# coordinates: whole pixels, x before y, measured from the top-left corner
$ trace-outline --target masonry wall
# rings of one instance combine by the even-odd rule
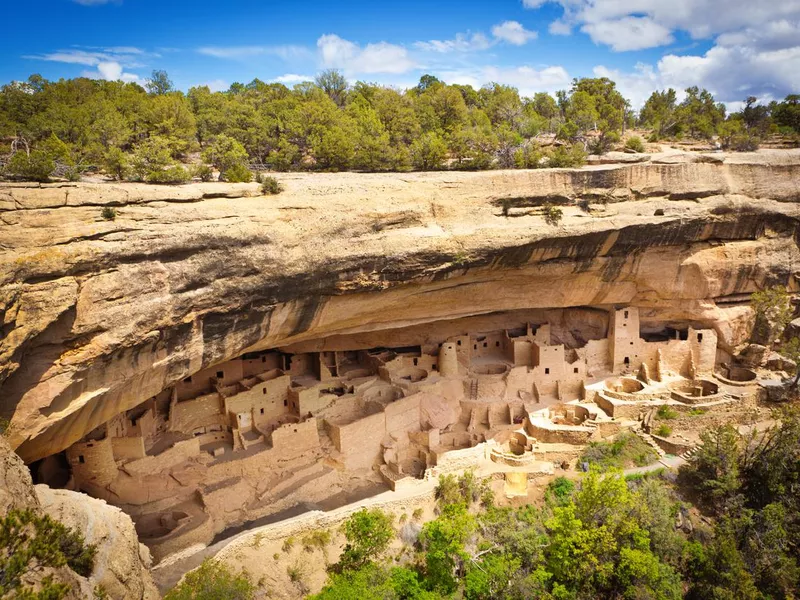
[[[170,448],[155,456],[150,456],[134,461],[128,463],[123,466],[124,470],[133,476],[143,476],[148,475],[166,470],[178,465],[187,460],[200,454],[200,445],[198,437],[187,440],[178,442]]]
[[[125,462],[142,458],[146,456],[144,440],[143,436],[133,436],[129,437],[121,437],[111,438],[112,450],[115,461]]]
[[[420,431],[420,394],[416,394],[411,396],[398,400],[386,406],[384,413],[385,421],[385,428],[386,432],[396,437],[409,432]]]
[[[343,461],[348,469],[368,469],[381,458],[381,443],[386,433],[385,422],[385,417],[383,413],[378,413],[348,424],[339,426],[331,423],[330,427],[335,433],[331,436],[335,444],[338,439],[337,449],[342,455]]]
[[[224,399],[225,413],[243,413],[252,411],[254,423],[265,423],[276,419],[289,412],[288,401],[288,387],[290,383],[290,378],[287,374],[268,381],[257,384],[250,389]]]
[[[316,449],[320,447],[320,443],[318,431],[317,419],[313,418],[300,423],[292,423],[284,425],[276,429],[272,434],[272,440],[273,450],[279,453],[283,456],[296,456],[308,451]]]
[[[176,403],[172,407],[169,419],[169,427],[171,431],[191,433],[198,429],[213,426],[221,426],[225,424],[225,418],[223,412],[223,405],[219,394],[213,393],[194,399]]]
[[[107,437],[101,440],[95,440],[73,444],[66,452],[67,460],[71,467],[77,487],[81,488],[83,482],[102,487],[106,486],[116,478],[118,470],[114,459],[111,438]]]

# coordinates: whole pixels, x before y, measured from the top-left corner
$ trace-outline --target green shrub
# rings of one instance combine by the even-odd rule
[[[558,146],[551,150],[549,154],[547,166],[553,168],[576,168],[584,165],[586,161],[586,153],[580,144],[574,144],[570,147]]]
[[[559,208],[555,206],[548,203],[543,206],[543,216],[546,223],[550,225],[556,226],[560,223],[563,218],[563,211]]]
[[[658,408],[656,415],[660,419],[667,420],[671,420],[677,418],[680,414],[678,412],[667,405],[663,405]]]
[[[136,181],[146,181],[150,175],[164,170],[174,164],[169,143],[167,139],[159,136],[153,136],[141,142],[135,147],[130,160],[130,170],[129,175]]]
[[[282,192],[284,188],[275,177],[267,176],[263,178],[261,185],[261,190],[263,194],[268,195],[276,195]]]
[[[422,170],[436,170],[442,168],[445,159],[447,155],[447,145],[443,139],[437,134],[429,131],[413,141],[410,150],[412,163],[415,169]]]
[[[378,508],[368,510],[363,509],[353,514],[343,525],[343,529],[347,542],[339,561],[334,570],[340,572],[359,569],[372,562],[378,560],[388,547],[395,534],[392,524],[392,518]]]
[[[245,148],[240,142],[229,136],[223,134],[217,136],[212,143],[203,153],[203,159],[207,162],[216,166],[220,173],[220,180],[234,182],[250,181],[252,175],[247,167],[249,158]]]
[[[0,597],[29,598],[44,598],[55,600],[63,597],[70,590],[68,585],[55,583],[51,578],[44,578],[39,585],[47,592],[37,596],[32,593],[22,581],[25,576],[35,571],[49,567],[55,568],[66,566],[82,577],[89,577],[93,571],[96,547],[85,543],[83,535],[67,527],[47,515],[39,516],[34,511],[12,509],[0,521]]]
[[[213,169],[209,165],[205,164],[201,164],[194,168],[194,176],[199,178],[203,182],[207,182],[213,180]]]
[[[565,477],[558,477],[548,484],[546,492],[546,497],[556,504],[559,505],[565,505],[570,499],[575,489],[575,483]]]
[[[117,214],[115,209],[111,207],[104,207],[101,211],[101,215],[103,219],[112,221],[116,219]]]
[[[632,466],[646,466],[658,460],[658,453],[640,438],[634,434],[626,432],[619,435],[613,442],[591,442],[584,451],[579,461],[597,466],[601,471],[613,469],[623,469]]]
[[[282,545],[282,550],[286,553],[290,552],[290,551],[294,545],[295,541],[295,539],[293,536],[289,536],[289,537],[285,539]]]
[[[164,596],[164,600],[252,600],[255,596],[255,587],[245,573],[235,574],[223,563],[207,558],[197,569],[188,573],[177,587],[172,589]]]
[[[176,164],[165,169],[148,172],[145,179],[148,183],[161,184],[178,184],[185,183],[190,180],[191,177],[189,172],[181,166]]]
[[[331,535],[330,531],[326,529],[312,531],[302,538],[301,542],[304,548],[307,552],[311,552],[315,549],[324,549],[331,541]]]
[[[665,424],[661,424],[656,430],[655,433],[657,436],[664,437],[669,437],[672,433],[672,428]]]
[[[116,179],[121,180],[127,176],[129,169],[129,162],[127,154],[117,147],[112,147],[107,150],[103,156],[103,166],[107,173]]]
[[[639,153],[643,153],[645,150],[642,140],[639,136],[633,136],[628,138],[625,144],[625,148],[633,151]]]
[[[33,150],[28,154],[24,152],[17,152],[11,157],[4,170],[7,175],[27,181],[47,182],[55,169],[55,162],[48,154],[40,150]]]
[[[252,173],[246,165],[242,164],[237,164],[227,169],[224,174],[224,179],[221,173],[220,178],[227,182],[233,183],[250,182],[252,179]]]

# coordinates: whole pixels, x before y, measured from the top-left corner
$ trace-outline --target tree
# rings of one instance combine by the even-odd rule
[[[243,181],[244,170],[247,172],[245,181],[250,181],[251,175],[248,166],[248,155],[243,145],[229,136],[223,134],[216,137],[212,143],[203,153],[203,160],[216,166],[220,173],[220,179],[224,181]]]
[[[681,468],[680,473],[682,480],[697,490],[702,501],[718,512],[724,510],[727,504],[739,491],[740,486],[739,473],[739,464],[741,448],[741,437],[732,425],[728,424],[708,429],[701,433],[701,443],[697,451],[688,464]]]
[[[332,69],[320,72],[315,79],[316,85],[325,92],[338,107],[344,107],[347,97],[347,92],[349,85],[346,79],[339,70]]]
[[[150,78],[145,82],[145,87],[150,94],[157,95],[165,95],[174,90],[173,82],[170,79],[166,71],[162,70],[153,70]]]
[[[676,136],[679,132],[679,121],[676,113],[677,107],[677,95],[674,89],[670,88],[664,91],[654,91],[645,103],[639,114],[639,121],[642,126],[652,129],[653,141],[667,137]]]
[[[447,146],[443,139],[437,134],[433,132],[429,132],[424,134],[412,143],[411,148],[411,158],[413,166],[420,170],[435,170],[441,168],[447,153]]]
[[[751,304],[755,317],[752,335],[754,341],[772,346],[777,338],[781,336],[784,330],[792,318],[794,312],[791,302],[791,298],[788,293],[785,286],[778,285],[753,293],[751,297]]]
[[[83,536],[46,515],[40,517],[34,511],[11,509],[0,521],[0,596],[4,597],[57,600],[65,596],[71,590],[69,585],[54,582],[52,575],[43,577],[39,583],[40,589],[37,594],[27,586],[27,578],[34,574],[43,574],[48,569],[66,566],[82,577],[88,577],[93,571],[96,546],[85,544]]]
[[[440,517],[424,525],[419,537],[419,541],[426,552],[425,556],[426,582],[430,589],[445,594],[453,593],[457,586],[457,573],[461,572],[464,562],[470,558],[464,546],[476,529],[475,517],[468,513],[465,503],[445,504]]]
[[[335,571],[343,571],[360,569],[369,563],[379,561],[381,556],[387,549],[389,544],[394,537],[391,517],[379,509],[363,509],[353,514],[344,524],[343,528],[347,542]]]
[[[676,114],[682,130],[687,131],[692,138],[711,139],[719,126],[725,118],[725,105],[716,102],[712,94],[705,89],[701,90],[694,86],[686,89],[686,97],[676,110]]]
[[[179,584],[164,596],[164,600],[250,600],[254,598],[256,589],[245,573],[235,574],[223,563],[212,559],[206,559],[198,568],[188,573]]]

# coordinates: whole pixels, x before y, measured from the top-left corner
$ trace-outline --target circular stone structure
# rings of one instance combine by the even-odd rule
[[[604,383],[606,390],[613,392],[624,394],[634,394],[642,391],[646,388],[643,383],[637,379],[630,377],[622,377],[608,380]]]
[[[715,374],[716,377],[726,383],[737,385],[744,385],[755,382],[757,378],[756,372],[748,368],[737,366],[724,366],[723,364]]]
[[[721,396],[718,384],[708,379],[698,379],[690,381],[680,381],[672,383],[668,387],[671,393],[672,398],[681,402],[689,404],[694,404],[713,401],[717,399]]]
[[[423,380],[428,377],[428,372],[423,369],[415,367],[410,367],[400,371],[397,375],[399,379],[401,379],[413,382],[418,382]]]

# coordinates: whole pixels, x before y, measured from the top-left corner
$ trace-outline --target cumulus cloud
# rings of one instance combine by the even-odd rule
[[[677,51],[666,54],[654,65],[640,65],[630,72],[611,71],[603,67],[598,67],[599,72],[612,73],[623,91],[630,95],[635,104],[640,104],[643,89],[672,87],[678,90],[695,85],[709,89],[722,101],[732,105],[750,94],[760,98],[778,98],[800,91],[800,0],[783,0],[779,2],[753,2],[749,0],[593,0],[522,0],[527,8],[538,8],[548,1],[563,7],[563,16],[550,24],[550,33],[568,35],[576,27],[597,43],[621,52],[670,45],[675,41],[675,33],[682,30],[694,39],[712,39],[713,46],[702,55],[679,55]]]
[[[659,24],[647,17],[626,17],[619,19],[602,21],[595,23],[588,23],[580,29],[589,35],[594,42],[611,46],[613,51],[623,51],[638,50],[670,44],[674,39],[669,29]]]
[[[282,83],[288,85],[295,84],[314,80],[314,76],[294,74],[290,73],[275,78],[271,81],[278,83]]]
[[[523,25],[516,21],[507,21],[494,25],[491,30],[492,38],[481,32],[473,33],[457,33],[453,39],[421,41],[415,43],[414,47],[419,50],[439,53],[479,51],[488,49],[498,43],[503,42],[521,46],[537,38],[537,32],[525,29]]]
[[[532,40],[536,39],[538,33],[525,29],[518,21],[507,21],[494,26],[491,31],[493,35],[496,39],[504,41],[514,45],[521,46]]]
[[[353,42],[342,38],[334,34],[327,34],[320,37],[317,41],[317,46],[323,68],[339,68],[349,74],[368,74],[383,73],[398,74],[407,72],[414,69],[418,66],[408,53],[405,47],[384,42],[370,43],[363,47]]]
[[[549,66],[538,69],[530,66],[507,67],[489,66],[475,68],[437,72],[436,74],[449,83],[465,84],[478,88],[489,83],[499,83],[516,87],[522,96],[531,96],[538,92],[546,91],[551,93],[569,86],[571,79],[567,71],[561,66]]]
[[[157,57],[157,54],[149,53],[139,48],[124,46],[117,47],[97,48],[90,47],[73,48],[35,55],[24,55],[23,58],[31,60],[38,60],[95,67],[95,70],[83,71],[82,76],[98,79],[130,81],[140,81],[139,76],[133,73],[126,72],[125,69],[145,66],[140,62],[150,57]]]

